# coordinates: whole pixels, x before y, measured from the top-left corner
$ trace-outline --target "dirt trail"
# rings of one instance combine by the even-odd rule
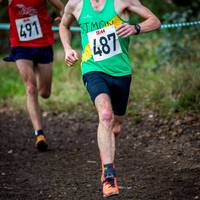
[[[13,111],[6,110],[0,112],[0,200],[95,200],[103,199],[101,191],[100,176],[101,172],[96,140],[97,117],[93,119],[89,117],[86,119],[79,114],[69,114],[65,113],[57,114],[50,113],[44,115],[44,121],[50,148],[48,152],[44,153],[38,153],[33,146],[34,138],[31,125],[26,114]],[[110,199],[131,200],[196,200],[200,199],[200,117],[196,115],[192,116],[188,116],[182,119],[172,119],[166,120],[158,118],[157,116],[149,115],[139,124],[135,124],[133,119],[129,118],[126,120],[123,133],[118,140],[116,160],[116,165],[120,190],[120,195]]]

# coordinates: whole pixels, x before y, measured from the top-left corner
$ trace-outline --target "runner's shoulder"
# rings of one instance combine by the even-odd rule
[[[65,14],[67,15],[71,15],[69,16],[73,15],[77,20],[80,13],[80,11],[82,7],[83,1],[81,0],[69,0],[65,7]]]
[[[118,4],[118,5],[122,5],[124,7],[134,6],[138,6],[142,4],[141,3],[140,0],[116,0]]]
[[[78,5],[83,1],[81,0],[69,0],[66,6],[74,10],[76,9]]]

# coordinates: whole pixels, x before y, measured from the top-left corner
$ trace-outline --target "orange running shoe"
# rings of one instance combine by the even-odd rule
[[[43,152],[46,151],[47,151],[48,145],[47,141],[46,140],[44,135],[42,134],[38,136],[37,136],[36,140],[35,145],[38,150]]]
[[[102,181],[103,187],[103,197],[108,197],[112,196],[120,194],[119,193],[119,189],[117,183],[116,177],[112,176],[108,176],[110,177],[106,176],[108,177],[104,178],[103,183]]]

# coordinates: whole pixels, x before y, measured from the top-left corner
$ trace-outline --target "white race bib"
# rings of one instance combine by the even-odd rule
[[[19,39],[21,41],[28,41],[36,39],[43,37],[43,35],[41,29],[40,23],[37,15],[33,16],[20,19],[18,19],[15,21],[16,23]]]
[[[111,57],[116,55],[122,53],[121,47],[119,41],[116,31],[115,27],[113,25],[94,31],[90,32],[87,34],[92,53],[93,55],[94,61],[99,61],[104,60]]]

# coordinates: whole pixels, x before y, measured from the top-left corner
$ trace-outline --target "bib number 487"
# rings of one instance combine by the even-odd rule
[[[99,54],[99,56],[102,56],[102,53],[107,54],[109,54],[111,52],[111,48],[108,44],[108,41],[111,41],[109,40],[113,41],[112,50],[115,51],[116,51],[116,38],[115,33],[110,33],[112,34],[108,34],[107,37],[103,36],[102,35],[99,39],[99,43],[100,41],[101,46],[97,47],[96,43],[96,39],[94,39],[94,45],[93,49],[94,47],[93,51],[95,55]]]
[[[114,56],[122,52],[118,37],[114,26],[108,26],[110,27],[105,27],[105,28],[94,31],[88,33],[88,38],[90,46],[93,56],[94,61],[101,61]]]

